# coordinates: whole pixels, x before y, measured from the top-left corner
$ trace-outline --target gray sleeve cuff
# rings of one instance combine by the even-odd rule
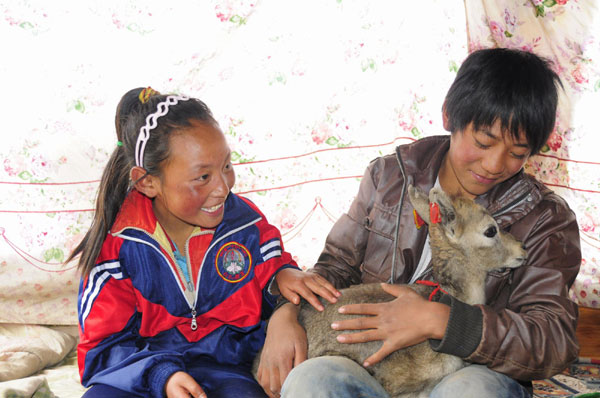
[[[430,346],[434,351],[456,356],[461,358],[465,358],[472,354],[477,348],[481,342],[483,326],[483,313],[479,307],[466,304],[449,295],[443,295],[438,302],[451,306],[450,314],[445,334],[442,340],[432,339],[429,340]]]

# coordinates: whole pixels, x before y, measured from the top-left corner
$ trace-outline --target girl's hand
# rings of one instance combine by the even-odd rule
[[[294,305],[290,303],[286,303],[275,312],[271,317],[268,324],[267,333],[260,360],[256,378],[269,397],[273,398],[278,397],[283,383],[292,368],[298,365],[307,358],[307,341],[306,334],[302,326],[297,321],[298,308]]]
[[[324,308],[315,294],[319,295],[327,300],[331,303],[335,303],[340,295],[340,292],[329,282],[324,278],[317,274],[309,272],[304,272],[298,269],[287,268],[280,271],[275,278],[280,293],[288,300],[296,305],[300,303],[300,295],[309,302],[313,307],[319,311],[323,311]]]
[[[376,364],[393,352],[402,348],[420,343],[430,338],[442,339],[445,332],[449,316],[450,307],[440,303],[428,301],[409,287],[397,285],[382,284],[383,290],[397,298],[389,302],[372,304],[354,304],[340,307],[339,312],[345,314],[368,315],[369,316],[334,322],[331,327],[336,330],[363,330],[355,333],[338,335],[337,340],[342,343],[355,343],[373,341],[384,341],[379,350],[365,360],[363,366],[367,367]]]
[[[195,398],[207,398],[206,394],[197,382],[188,374],[182,371],[180,371],[171,375],[167,381],[165,387],[167,398],[188,398],[191,396]]]

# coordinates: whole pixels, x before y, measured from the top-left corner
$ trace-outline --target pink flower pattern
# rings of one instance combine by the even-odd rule
[[[313,6],[304,2],[287,10],[293,17],[286,18],[277,4],[244,0],[212,0],[194,3],[202,23],[191,23],[181,10],[164,8],[164,3],[153,1],[141,5],[128,1],[88,9],[89,31],[71,33],[90,38],[97,26],[103,26],[102,35],[137,44],[121,55],[119,73],[129,73],[163,91],[179,92],[199,97],[210,105],[231,147],[237,178],[235,190],[252,199],[282,232],[284,243],[303,269],[311,268],[333,223],[349,207],[368,161],[393,151],[395,146],[422,137],[444,133],[440,115],[443,91],[449,86],[468,50],[500,46],[518,48],[548,56],[563,81],[566,101],[575,108],[596,101],[600,87],[598,34],[577,24],[589,15],[584,2],[563,0],[522,2],[484,0],[485,7],[472,6],[464,27],[464,11],[444,2],[425,14],[403,8],[401,14],[386,2],[328,2]],[[0,322],[76,323],[76,298],[79,280],[74,264],[60,264],[85,233],[91,221],[98,181],[105,163],[115,147],[112,120],[116,98],[122,88],[111,74],[116,72],[111,60],[85,53],[68,55],[44,76],[47,67],[60,60],[47,58],[47,65],[39,65],[41,86],[49,88],[36,93],[45,105],[10,125],[3,141],[0,174],[0,307]],[[565,197],[577,215],[581,230],[583,258],[581,271],[571,291],[572,299],[588,306],[599,306],[600,274],[600,226],[598,164],[591,138],[594,134],[593,112],[569,112],[570,106],[560,106],[556,128],[540,156],[533,157],[524,168]],[[71,11],[54,4],[36,8],[18,2],[4,8],[2,26],[40,52],[67,27],[55,25],[61,18],[78,18]],[[2,72],[8,76],[20,74],[19,53],[6,54]],[[202,40],[175,41],[166,33],[175,21],[182,37],[196,37]],[[156,48],[170,49],[158,55]],[[30,297],[43,297],[42,304]]]

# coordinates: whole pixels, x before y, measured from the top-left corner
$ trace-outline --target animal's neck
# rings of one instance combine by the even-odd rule
[[[445,244],[440,246],[432,243],[431,247],[432,251],[432,271],[434,279],[445,290],[451,295],[468,304],[483,304],[485,301],[485,290],[484,290],[486,274],[478,270],[478,265],[471,266],[470,261],[463,251],[458,248]]]

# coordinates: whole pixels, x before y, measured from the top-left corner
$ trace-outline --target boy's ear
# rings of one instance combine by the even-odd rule
[[[150,198],[154,198],[158,193],[158,178],[155,176],[149,175],[146,170],[138,166],[134,166],[130,171],[130,178],[134,183],[134,188],[145,195]]]
[[[445,101],[443,107],[442,112],[443,126],[446,131],[451,132],[449,120],[446,110],[446,104]]]

